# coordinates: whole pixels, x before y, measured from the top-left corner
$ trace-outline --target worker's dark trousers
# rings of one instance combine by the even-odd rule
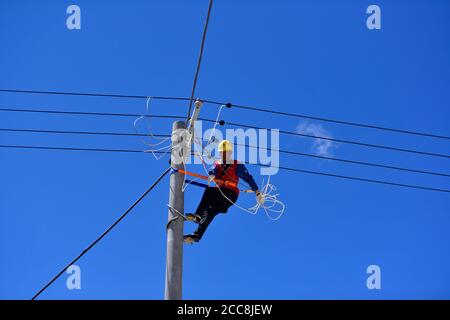
[[[201,239],[209,225],[218,213],[225,213],[228,211],[229,207],[233,205],[238,198],[238,194],[234,191],[230,189],[222,187],[220,191],[218,187],[207,187],[205,190],[199,205],[195,213],[201,216],[201,220],[197,229],[194,233]],[[227,197],[226,199],[224,195]]]

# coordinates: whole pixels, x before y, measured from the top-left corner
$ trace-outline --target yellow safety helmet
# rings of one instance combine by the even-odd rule
[[[232,143],[228,140],[223,140],[219,143],[218,147],[218,151],[221,152],[229,152],[233,151],[233,147]]]

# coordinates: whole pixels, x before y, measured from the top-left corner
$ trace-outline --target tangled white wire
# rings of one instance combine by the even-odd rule
[[[266,215],[270,220],[275,221],[279,220],[283,214],[285,209],[284,203],[278,199],[279,194],[274,192],[276,191],[276,187],[270,183],[270,176],[269,176],[266,184],[264,186],[264,180],[262,183],[263,187],[261,193],[264,199],[264,203],[258,203],[253,207],[248,209],[257,213],[260,208],[261,208],[265,211]],[[271,216],[270,212],[274,212],[279,214],[275,217]],[[273,209],[278,205],[280,207],[277,209]]]
[[[148,136],[156,140],[161,140],[156,143],[151,143],[146,141],[145,138],[141,137],[142,143],[152,148],[143,152],[147,152],[152,153],[156,160],[159,160],[164,157],[167,153],[171,151],[171,144],[166,145],[160,148],[153,148],[159,146],[165,143],[171,139],[171,137],[164,137],[164,138],[153,135],[150,124],[150,120],[148,120],[147,128],[147,132],[146,136]],[[143,119],[147,118],[149,112],[151,97],[147,97],[146,104],[146,114],[141,116],[136,119],[133,124],[136,134],[139,134],[137,126],[138,122]],[[160,151],[164,151],[160,157],[155,154]]]

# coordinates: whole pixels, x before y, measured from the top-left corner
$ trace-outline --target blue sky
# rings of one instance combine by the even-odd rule
[[[450,73],[450,5],[448,1],[215,1],[196,96],[286,111],[449,135]],[[450,299],[450,199],[447,194],[392,187],[282,171],[272,178],[287,208],[281,220],[273,223],[261,213],[253,216],[234,208],[216,219],[199,245],[185,247],[183,297],[187,299],[379,299]],[[0,87],[35,90],[68,91],[150,95],[189,96],[208,1],[79,1],[1,1],[0,6]],[[28,299],[123,212],[167,166],[167,159],[156,161],[151,155],[0,149],[0,299]],[[78,262],[82,272],[82,290],[66,290],[64,275],[40,297],[50,299],[163,299],[168,188],[167,178],[110,234]],[[145,101],[141,100],[0,93],[1,107],[84,111],[144,113]],[[1,112],[0,127],[7,128],[133,132],[133,119],[46,115]],[[282,155],[281,165],[304,169],[449,189],[448,178],[423,175]],[[144,149],[140,139],[133,137],[76,136],[1,132],[0,144]],[[323,129],[333,137],[442,153],[450,149],[447,141],[321,123]],[[448,159],[431,157],[338,144],[332,156],[450,173]],[[297,119],[231,108],[223,112],[223,120],[294,131],[301,122]],[[303,152],[313,152],[311,140],[281,135],[281,148]],[[187,103],[154,101],[153,113],[186,115]],[[381,6],[382,30],[371,31],[366,28],[366,7],[372,3]],[[82,30],[66,30],[66,7],[73,3],[81,6]],[[382,290],[366,289],[366,267],[373,264],[381,266]],[[186,211],[194,210],[203,190],[192,187],[186,191]],[[154,132],[169,133],[171,120],[152,121]],[[238,204],[249,207],[255,202],[252,195],[241,195]],[[201,116],[214,118],[218,108],[206,105]],[[259,167],[249,166],[259,183]],[[201,172],[197,165],[188,169]]]

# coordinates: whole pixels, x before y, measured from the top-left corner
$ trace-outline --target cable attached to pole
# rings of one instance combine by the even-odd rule
[[[121,220],[125,218],[132,209],[152,190],[163,178],[166,174],[170,172],[171,168],[169,168],[164,171],[156,181],[136,200],[117,220],[105,231],[93,242],[68,264],[54,277],[42,288],[31,298],[34,300],[43,292],[55,281],[72,265],[77,261],[93,247],[114,228]]]
[[[194,78],[193,85],[192,89],[189,103],[189,107],[187,115],[186,122],[187,123],[189,119],[191,113],[192,105],[194,101],[194,97],[197,83],[201,65],[204,48],[209,22],[212,7],[213,3],[213,0],[210,0],[209,3],[208,10],[204,27],[201,43],[200,50],[197,63],[196,72]]]
[[[265,108],[233,104],[229,102],[225,104],[228,108],[235,107],[233,108],[244,109],[251,111],[267,113],[291,117],[313,120],[351,126],[400,133],[441,139],[450,140],[450,136],[426,132],[401,129],[376,125],[365,123],[348,121],[336,119],[314,116],[302,114],[286,112],[274,110],[274,108]],[[11,93],[41,94],[56,95],[85,96],[136,99],[147,99],[149,96],[141,95],[126,95],[122,94],[98,93],[72,92],[43,91],[11,89],[0,89],[0,92]],[[199,67],[194,81],[193,91],[190,98],[184,97],[155,96],[151,96],[152,99],[159,100],[189,101],[190,105],[188,115],[189,118],[192,105],[194,98],[196,84],[198,76]],[[202,99],[203,102],[216,105],[223,105],[223,102]],[[212,4],[211,0],[208,12],[208,21]],[[201,55],[203,51],[204,42],[202,40]],[[199,56],[199,60],[201,63],[201,56]],[[206,31],[203,36],[206,37]]]
[[[295,113],[286,112],[274,110],[274,108],[265,108],[239,105],[228,103],[229,107],[231,107],[253,111],[273,114],[291,117],[307,119],[317,121],[326,122],[357,127],[387,131],[398,133],[421,136],[441,139],[450,140],[450,136],[442,135],[426,132],[417,131],[401,129],[370,124],[327,118],[308,115]],[[205,100],[203,102],[222,106],[223,102],[209,100]]]
[[[128,99],[146,99],[149,97],[145,95],[127,95],[123,94],[103,93],[96,93],[92,92],[88,93],[84,92],[72,92],[50,91],[27,90],[15,89],[0,89],[0,92],[11,93],[39,94],[56,95],[76,96],[95,97],[121,98]],[[152,99],[165,100],[173,100],[186,101],[190,98],[182,97],[157,96],[156,96],[152,96]]]
[[[450,158],[450,154],[445,154],[429,152],[411,149],[401,148],[383,145],[366,143],[361,141],[350,140],[333,138],[328,137],[302,133],[283,130],[279,130],[279,134],[283,134],[297,136],[315,139],[331,141],[341,143],[356,145],[371,148],[385,149],[388,150],[402,152],[417,154],[429,156],[446,158]],[[259,130],[263,129],[270,130],[267,128],[260,127],[258,126],[254,126],[232,122],[226,122],[222,120],[224,124],[226,124],[239,127],[255,129]]]
[[[0,148],[21,149],[44,150],[72,151],[104,152],[123,153],[155,153],[162,154],[166,152],[157,150],[147,150],[125,149],[114,149],[92,148],[66,147],[41,146],[19,145],[5,145],[1,144]]]

